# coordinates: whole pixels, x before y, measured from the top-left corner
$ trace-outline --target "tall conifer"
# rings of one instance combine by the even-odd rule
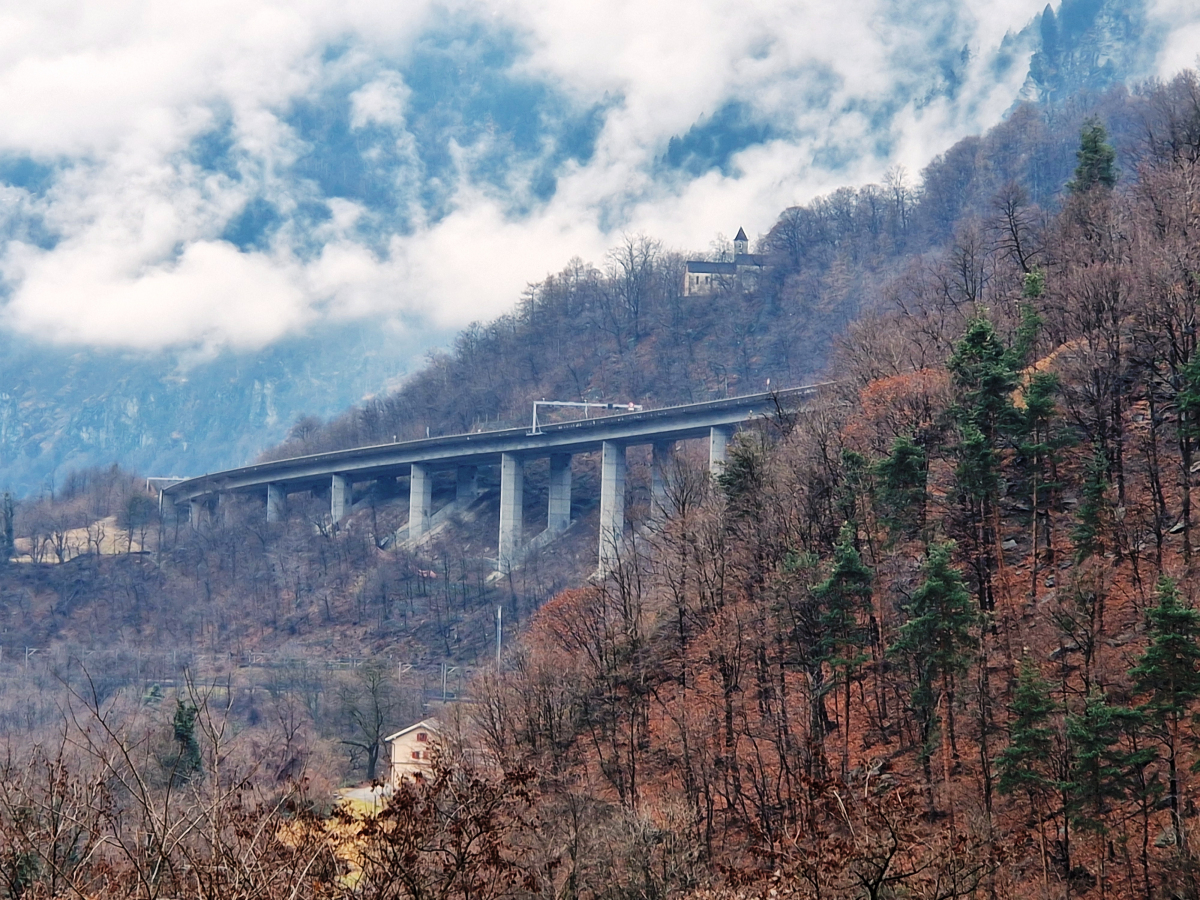
[[[1077,152],[1078,163],[1072,180],[1067,183],[1067,190],[1074,194],[1080,194],[1098,186],[1109,188],[1114,187],[1117,179],[1115,150],[1108,141],[1107,131],[1099,119],[1091,118],[1084,125],[1081,132],[1080,148]]]
[[[876,485],[875,495],[882,521],[892,536],[915,537],[924,526],[926,501],[927,459],[924,450],[905,434],[895,438],[890,454],[875,465]]]
[[[1181,725],[1194,701],[1200,696],[1200,613],[1182,601],[1173,580],[1163,575],[1157,586],[1158,604],[1147,613],[1148,646],[1130,673],[1137,693],[1148,698],[1141,708],[1149,725],[1166,750],[1168,773],[1168,789],[1176,847],[1185,848],[1182,816],[1180,812],[1182,788],[1178,763],[1181,738]]]
[[[905,608],[909,618],[900,628],[899,638],[891,650],[908,657],[917,676],[911,700],[922,730],[923,754],[927,778],[929,774],[928,760],[931,755],[939,718],[937,710],[944,697],[951,743],[955,747],[954,718],[953,713],[958,680],[969,666],[977,640],[973,633],[980,620],[958,570],[951,565],[950,559],[953,543],[932,544],[922,567],[923,580]]]
[[[813,589],[813,594],[820,606],[820,624],[822,632],[820,650],[824,660],[836,674],[842,689],[843,773],[848,766],[849,744],[849,722],[851,702],[851,686],[855,671],[868,659],[865,649],[868,633],[862,621],[870,607],[872,588],[872,572],[864,563],[855,545],[856,527],[848,521],[843,527],[834,552],[834,564],[828,578]]]
[[[1016,685],[1010,706],[1009,745],[997,756],[998,788],[1001,794],[1023,793],[1028,800],[1033,818],[1038,821],[1043,872],[1046,868],[1045,802],[1057,792],[1058,784],[1053,767],[1054,735],[1052,716],[1057,708],[1051,697],[1051,686],[1042,676],[1032,658],[1026,655],[1021,662]]]

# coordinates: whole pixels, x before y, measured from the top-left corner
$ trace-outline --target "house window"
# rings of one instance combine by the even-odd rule
[[[413,751],[412,754],[412,759],[417,760],[421,759],[421,755],[420,751]]]
[[[423,732],[419,732],[417,735],[417,741],[423,743],[428,742],[428,737],[427,733]]]

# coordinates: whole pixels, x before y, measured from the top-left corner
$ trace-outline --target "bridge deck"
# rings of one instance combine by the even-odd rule
[[[162,495],[172,503],[182,503],[224,492],[264,490],[268,484],[285,484],[291,491],[324,484],[335,474],[359,480],[406,473],[414,463],[437,469],[455,466],[499,464],[502,453],[534,458],[563,453],[577,454],[599,450],[604,442],[639,444],[707,437],[711,428],[738,425],[756,418],[774,415],[779,408],[791,410],[825,386],[819,384],[720,400],[541,426],[535,435],[521,428],[446,436],[356,448],[261,463],[188,479],[165,488]]]

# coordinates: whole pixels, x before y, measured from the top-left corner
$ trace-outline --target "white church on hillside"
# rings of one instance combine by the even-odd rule
[[[713,293],[725,290],[753,290],[766,267],[766,256],[759,254],[750,254],[749,241],[743,228],[739,227],[734,243],[733,261],[688,260],[686,264],[683,291],[684,296]]]

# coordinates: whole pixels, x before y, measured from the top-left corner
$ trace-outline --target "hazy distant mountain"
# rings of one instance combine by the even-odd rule
[[[395,335],[356,323],[320,336],[284,340],[256,353],[221,352],[211,359],[188,363],[175,355],[65,349],[32,345],[10,335],[0,335],[0,486],[26,494],[53,488],[56,476],[71,469],[115,463],[147,475],[192,475],[245,463],[285,437],[289,428],[300,415],[329,416],[372,393],[394,386],[415,352],[411,337],[397,348]]]

